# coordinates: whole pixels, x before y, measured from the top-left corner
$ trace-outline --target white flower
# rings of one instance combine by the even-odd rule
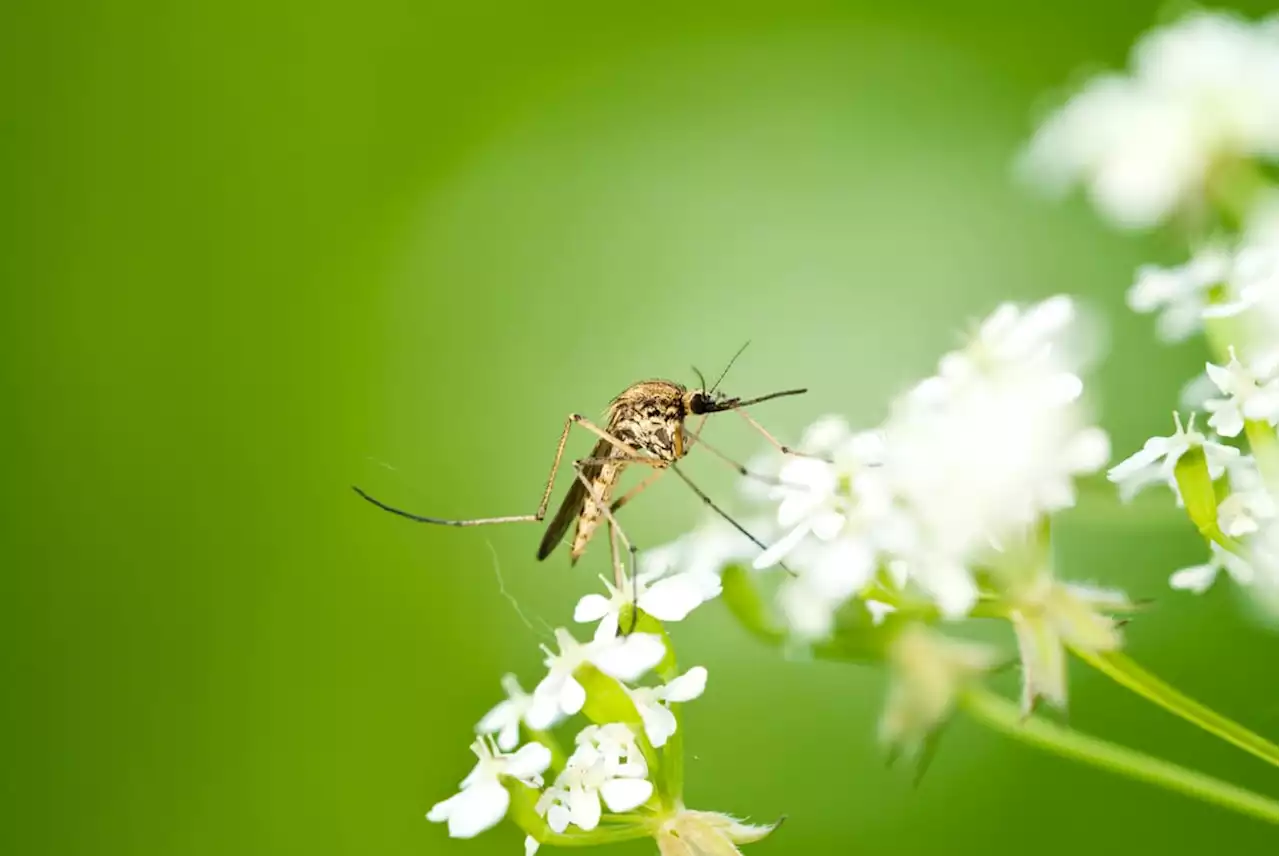
[[[1240,456],[1237,449],[1208,441],[1205,436],[1194,429],[1195,414],[1190,417],[1184,430],[1179,414],[1174,412],[1176,430],[1170,437],[1153,437],[1147,440],[1142,449],[1110,469],[1107,474],[1108,479],[1119,486],[1121,498],[1126,501],[1147,485],[1163,481],[1177,494],[1178,490],[1174,469],[1179,459],[1192,448],[1203,448],[1211,479],[1216,479],[1222,475],[1227,465]]]
[[[598,642],[618,635],[620,613],[624,607],[636,602],[641,610],[661,621],[681,621],[696,607],[718,596],[722,590],[718,575],[709,573],[682,573],[659,578],[655,575],[641,573],[620,591],[602,577],[602,581],[610,594],[607,598],[598,594],[589,594],[580,599],[575,609],[574,620],[580,622],[600,621],[593,636]]]
[[[602,815],[601,800],[610,811],[615,813],[631,811],[648,801],[653,792],[653,784],[647,780],[647,767],[628,727],[619,723],[600,726],[590,726],[577,737],[578,745],[553,785],[542,794],[535,809],[546,817],[549,827],[557,833],[563,833],[570,824],[589,832],[598,826]]]
[[[1192,117],[1182,105],[1152,93],[1136,81],[1117,75],[1099,76],[1039,126],[1018,167],[1028,180],[1059,196],[1076,183],[1084,185],[1089,197],[1104,216],[1125,229],[1152,226],[1168,215],[1196,185],[1206,169],[1203,154],[1196,149]]]
[[[1158,312],[1157,333],[1160,339],[1167,342],[1181,341],[1201,330],[1212,290],[1225,284],[1232,267],[1231,255],[1219,248],[1207,248],[1199,252],[1187,263],[1178,267],[1166,268],[1150,265],[1139,268],[1135,282],[1126,296],[1130,308],[1139,313]]]
[[[519,731],[521,721],[533,706],[533,696],[523,691],[515,676],[510,673],[502,677],[501,684],[508,697],[485,714],[475,728],[478,734],[497,734],[496,743],[501,750],[509,751],[515,747],[519,741]]]
[[[1133,51],[1134,74],[1155,91],[1185,106],[1195,118],[1195,143],[1208,153],[1274,157],[1280,147],[1280,84],[1280,52],[1277,47],[1277,33],[1275,17],[1253,23],[1230,14],[1210,12],[1191,13],[1174,24],[1154,30],[1138,42]]]
[[[541,787],[540,775],[550,765],[551,753],[546,747],[538,743],[529,743],[510,755],[498,752],[482,738],[470,746],[478,759],[477,764],[461,783],[459,793],[433,806],[426,816],[430,822],[447,822],[450,836],[456,838],[470,838],[494,826],[505,816],[511,797],[500,779],[510,777],[533,787]]]
[[[1277,511],[1275,499],[1269,491],[1253,456],[1243,456],[1228,466],[1228,474],[1231,490],[1229,494],[1218,503],[1218,523],[1223,532],[1230,537],[1239,538],[1257,533],[1267,522],[1276,519]]]
[[[771,497],[780,500],[777,515],[778,525],[787,532],[754,560],[755,569],[768,568],[782,561],[810,536],[822,542],[832,542],[852,529],[868,529],[891,511],[891,496],[882,474],[877,471],[883,456],[883,439],[876,432],[864,432],[850,437],[832,452],[833,462],[811,458],[793,458],[784,465],[780,473],[782,484],[771,490]],[[874,547],[868,542],[861,545],[861,560],[856,567],[845,565],[844,572],[852,576],[867,578],[874,569]]]
[[[966,390],[967,383],[987,384],[1010,373],[1031,372],[1037,374],[1037,380],[1065,403],[1079,398],[1083,385],[1074,371],[1084,362],[1083,344],[1077,334],[1079,318],[1073,301],[1065,295],[1056,295],[1026,308],[1010,302],[1001,304],[979,324],[976,331],[962,350],[946,354],[939,360],[937,377],[926,380],[913,394],[920,396],[941,392],[940,399]]]
[[[1260,156],[1273,159],[1277,150],[1277,80],[1280,63],[1274,18],[1254,25],[1227,13],[1196,12],[1169,26],[1154,30],[1134,45],[1129,76],[1110,74],[1096,78],[1039,127],[1020,164],[1027,176],[1048,189],[1059,192],[1081,182],[1101,212],[1122,228],[1143,228],[1159,223],[1180,207],[1197,205],[1216,165],[1234,159]]]
[[[1206,371],[1208,376],[1225,397],[1212,399],[1204,403],[1205,410],[1212,414],[1208,424],[1224,437],[1237,437],[1247,421],[1265,421],[1274,426],[1280,419],[1280,381],[1276,376],[1276,366],[1259,364],[1249,367],[1241,365],[1232,346],[1229,361],[1224,367],[1206,362]]]
[[[1085,356],[1073,345],[1075,312],[1069,299],[1057,297],[1026,309],[1003,305],[979,328],[978,338],[963,350],[943,358],[939,374],[918,386],[895,406],[885,429],[886,473],[899,501],[916,524],[916,539],[901,555],[911,579],[932,595],[949,616],[965,613],[978,592],[966,569],[995,543],[1020,533],[1046,514],[1069,507],[1075,503],[1074,479],[1103,467],[1110,452],[1105,432],[1088,424],[1090,414],[1077,373]]]
[[[880,724],[880,739],[889,745],[902,744],[914,748],[945,723],[964,689],[998,664],[999,654],[987,645],[950,639],[920,624],[911,624],[896,635],[888,648],[888,661],[892,671],[888,697]]]
[[[707,674],[705,667],[697,666],[662,686],[629,689],[628,693],[640,716],[652,747],[663,747],[677,728],[677,721],[668,704],[687,702],[700,696],[705,689]]]
[[[778,823],[765,826],[747,824],[723,814],[689,810],[682,808],[664,822],[656,835],[660,856],[740,856],[741,852],[736,845],[756,842],[766,837],[777,827]]]
[[[725,566],[754,559],[762,549],[749,538],[718,515],[712,515],[696,528],[673,542],[647,551],[641,557],[642,575],[654,578],[676,575],[689,575],[694,579],[705,581],[710,588],[711,578],[718,578]],[[767,531],[767,524],[758,520],[749,520],[743,527],[759,537]]]
[[[1065,708],[1067,699],[1066,646],[1089,653],[1116,651],[1122,646],[1119,624],[1106,613],[1128,611],[1133,607],[1124,592],[1087,585],[1060,583],[1050,573],[1038,573],[1011,586],[1005,597],[1010,607],[1009,616],[1017,638],[1023,671],[1022,707],[1025,713],[1030,714],[1039,698],[1043,698],[1060,708]]]
[[[1240,585],[1249,585],[1254,580],[1254,570],[1248,561],[1226,550],[1216,543],[1210,543],[1211,553],[1210,560],[1206,563],[1181,569],[1173,573],[1170,578],[1170,586],[1175,589],[1190,591],[1197,594],[1203,593],[1213,584],[1220,572],[1224,571]]]
[[[533,691],[534,700],[524,719],[534,729],[546,729],[565,717],[579,712],[586,700],[586,691],[574,676],[574,671],[589,662],[605,674],[623,681],[635,680],[659,662],[665,654],[665,644],[655,634],[635,633],[626,636],[597,639],[585,644],[579,642],[562,627],[554,632],[560,653],[554,654],[544,647],[548,673]]]

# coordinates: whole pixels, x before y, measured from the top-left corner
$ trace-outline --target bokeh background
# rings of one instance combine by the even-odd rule
[[[608,560],[599,548],[571,571],[563,554],[535,563],[533,527],[461,531],[418,527],[376,511],[349,493],[353,482],[416,510],[460,516],[532,510],[565,413],[594,413],[633,379],[714,371],[750,339],[725,388],[746,394],[805,384],[814,392],[758,411],[785,436],[827,411],[869,423],[997,300],[1083,294],[1110,323],[1110,352],[1093,385],[1118,454],[1165,429],[1180,386],[1204,360],[1196,344],[1168,350],[1122,304],[1135,265],[1183,255],[1170,238],[1113,234],[1080,203],[1054,207],[1014,186],[1009,163],[1037,115],[1082,68],[1121,65],[1132,39],[1167,12],[1151,2],[740,3],[732,6],[367,3],[8,3],[0,13],[0,370],[4,394],[2,520],[3,807],[0,852],[65,854],[519,853],[514,827],[456,843],[422,816],[469,768],[470,727],[497,698],[504,670],[534,682],[546,626],[562,624]],[[886,767],[872,737],[884,687],[880,673],[785,659],[747,637],[716,604],[673,630],[685,661],[710,667],[709,693],[687,709],[688,797],[694,806],[789,822],[755,853],[1270,853],[1275,828],[1029,750],[959,721],[921,785]],[[1267,735],[1276,733],[1277,641],[1225,584],[1200,599],[1165,589],[1169,570],[1201,559],[1203,545],[1165,501],[1126,511],[1100,491],[1064,520],[1059,537],[1065,573],[1159,597],[1129,632],[1133,655],[1176,684]],[[1274,770],[1141,702],[1095,674],[1072,672],[1072,724],[1273,794]],[[652,546],[696,522],[699,503],[672,480],[629,509],[630,533]],[[744,458],[761,448],[740,419],[714,424],[714,441]],[[688,466],[713,493],[728,494],[733,480],[709,457]]]

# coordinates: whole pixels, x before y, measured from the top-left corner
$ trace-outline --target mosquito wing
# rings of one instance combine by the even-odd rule
[[[537,559],[542,560],[551,554],[563,539],[571,524],[579,518],[588,498],[588,491],[582,480],[575,476],[562,504],[545,532],[538,549]],[[601,439],[592,451],[590,457],[595,461],[614,456],[616,452],[614,447],[609,441]],[[589,463],[582,468],[582,472],[588,482],[593,482],[600,474],[602,467],[599,463]]]

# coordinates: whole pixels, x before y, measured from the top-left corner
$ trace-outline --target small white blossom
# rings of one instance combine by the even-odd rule
[[[1042,572],[1011,586],[1005,597],[1010,607],[1009,615],[1018,643],[1023,672],[1022,706],[1025,713],[1030,713],[1039,699],[1043,698],[1060,708],[1065,708],[1067,700],[1066,646],[1090,653],[1116,651],[1122,646],[1119,624],[1106,613],[1128,611],[1133,607],[1124,592],[1094,586],[1058,582],[1050,573]]]
[[[1257,533],[1267,521],[1276,519],[1277,509],[1275,500],[1267,486],[1253,456],[1243,456],[1227,468],[1231,492],[1218,503],[1218,523],[1223,532],[1230,537],[1239,538]]]
[[[1239,450],[1210,441],[1194,428],[1195,414],[1190,417],[1184,430],[1179,414],[1174,412],[1176,430],[1170,437],[1153,437],[1147,440],[1142,449],[1110,469],[1107,474],[1108,479],[1119,486],[1121,498],[1127,501],[1145,486],[1158,482],[1166,482],[1176,494],[1178,490],[1174,469],[1179,459],[1192,448],[1203,448],[1211,479],[1216,479],[1222,475],[1227,465],[1239,457]]]
[[[642,611],[661,621],[678,621],[684,619],[694,608],[720,595],[721,587],[718,574],[693,572],[661,577],[651,573],[638,575],[620,590],[601,578],[609,594],[607,598],[598,594],[589,594],[580,599],[575,609],[574,619],[577,623],[599,621],[594,637],[597,641],[607,639],[618,635],[620,612],[635,602]]]
[[[669,708],[669,704],[687,702],[699,697],[705,690],[707,670],[700,666],[691,669],[662,686],[628,689],[628,693],[640,716],[651,746],[662,747],[677,729],[676,717]]]
[[[1247,367],[1240,363],[1232,346],[1229,361],[1224,367],[1206,362],[1206,374],[1225,397],[1212,399],[1205,403],[1204,409],[1212,414],[1207,423],[1224,437],[1234,437],[1240,434],[1246,420],[1263,421],[1275,426],[1280,419],[1280,379],[1276,379],[1276,365],[1257,364]]]
[[[494,826],[505,816],[510,800],[510,795],[501,781],[504,776],[518,780],[532,787],[541,787],[540,775],[550,764],[551,752],[540,743],[528,743],[513,754],[504,754],[497,751],[481,738],[470,746],[478,759],[477,764],[461,783],[459,793],[433,806],[426,817],[433,822],[447,822],[450,836],[456,838],[470,838]]]
[[[534,700],[524,718],[531,728],[544,729],[581,710],[586,698],[586,690],[574,676],[574,672],[588,662],[605,674],[623,681],[635,680],[662,660],[666,645],[654,634],[641,633],[597,639],[585,644],[579,642],[562,627],[555,630],[559,654],[544,648],[548,673],[533,691]]]
[[[1178,570],[1171,575],[1169,584],[1172,588],[1200,594],[1208,590],[1221,572],[1225,571],[1236,583],[1246,586],[1254,581],[1254,570],[1247,560],[1226,550],[1216,543],[1210,543],[1211,555],[1208,562]]]
[[[1157,334],[1164,342],[1180,342],[1201,330],[1213,289],[1225,283],[1232,268],[1232,259],[1229,253],[1219,248],[1206,248],[1198,253],[1186,264],[1170,268],[1148,265],[1139,268],[1135,282],[1127,294],[1128,305],[1136,312],[1144,314],[1157,312]]]
[[[959,697],[970,684],[976,682],[999,662],[998,652],[986,645],[950,639],[920,624],[912,624],[899,632],[888,647],[888,661],[891,668],[891,683],[880,726],[880,739],[887,744],[916,748],[949,718]]]
[[[533,705],[533,696],[523,690],[515,676],[510,673],[502,677],[501,684],[508,697],[485,714],[475,728],[478,734],[497,734],[496,743],[502,751],[511,751],[519,741],[520,724]]]
[[[1277,79],[1280,62],[1274,17],[1255,24],[1226,13],[1195,12],[1172,24],[1151,31],[1133,47],[1130,75],[1106,74],[1093,80],[1039,127],[1020,164],[1027,176],[1047,189],[1059,192],[1081,183],[1102,213],[1123,228],[1142,228],[1155,225],[1180,209],[1201,205],[1206,187],[1220,163],[1252,157],[1274,158],[1277,151]]]
[[[876,432],[852,435],[833,452],[833,462],[811,458],[793,458],[784,465],[780,473],[782,484],[773,489],[771,496],[780,501],[777,514],[779,527],[786,532],[754,560],[753,566],[758,569],[768,568],[783,560],[810,536],[821,542],[831,542],[848,535],[851,543],[891,513],[891,495],[882,473],[877,471],[883,456],[883,439]],[[841,556],[843,571],[853,577],[867,578],[874,569],[875,547],[868,541],[858,541],[856,567],[847,563],[856,548],[846,546]]]
[[[777,827],[777,823],[765,826],[747,824],[723,814],[682,809],[663,823],[656,836],[660,856],[740,856],[741,852],[736,845],[756,842],[766,837]]]
[[[601,801],[610,811],[617,813],[630,811],[645,803],[653,793],[653,784],[647,780],[648,769],[627,725],[615,723],[602,726],[588,726],[577,738],[577,747],[553,785],[542,793],[535,810],[546,817],[549,828],[562,834],[571,824],[586,832],[598,827],[602,814]]]
[[[1000,539],[1017,535],[1048,514],[1075,504],[1075,478],[1101,469],[1110,454],[1106,433],[1091,424],[1079,374],[1087,360],[1087,332],[1071,299],[1059,295],[1026,308],[1004,303],[979,325],[969,343],[939,360],[938,372],[895,402],[890,419],[880,429],[852,435],[844,421],[827,417],[808,431],[807,442],[823,449],[826,459],[790,458],[779,471],[783,483],[769,494],[778,503],[777,520],[781,535],[753,564],[758,570],[784,561],[793,574],[778,587],[778,605],[794,636],[817,640],[832,633],[837,613],[848,600],[866,590],[880,567],[897,575],[896,587],[915,585],[952,618],[966,614],[979,595],[971,571]]]

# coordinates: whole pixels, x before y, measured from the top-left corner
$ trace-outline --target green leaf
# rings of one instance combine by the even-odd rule
[[[579,667],[574,673],[574,677],[586,689],[586,700],[582,710],[583,714],[596,724],[605,724],[619,722],[640,726],[641,720],[637,711],[629,696],[620,682],[606,675],[588,662]]]
[[[1195,447],[1186,451],[1176,463],[1174,471],[1176,481],[1188,515],[1199,531],[1207,538],[1214,539],[1218,533],[1217,498],[1203,448]]]

